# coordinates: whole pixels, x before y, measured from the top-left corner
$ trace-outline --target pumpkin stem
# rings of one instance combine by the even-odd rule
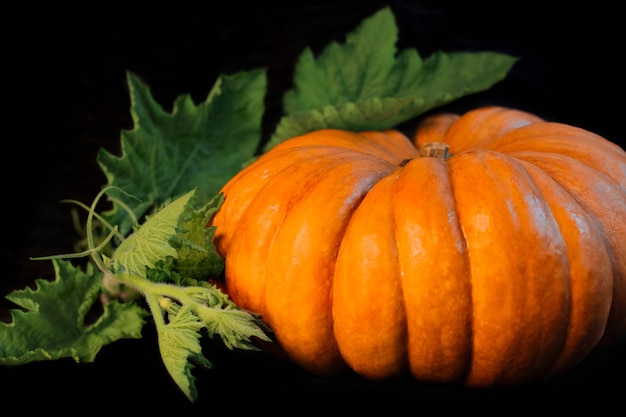
[[[449,157],[449,145],[442,142],[432,142],[424,144],[420,151],[422,157],[435,157],[444,160]]]

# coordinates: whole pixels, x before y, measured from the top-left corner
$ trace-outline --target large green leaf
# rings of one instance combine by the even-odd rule
[[[52,259],[56,275],[55,281],[37,280],[37,286],[35,290],[28,288],[11,293],[5,297],[22,308],[11,310],[12,322],[8,323],[0,322],[0,365],[14,365],[43,360],[52,360],[71,357],[78,362],[92,362],[97,354],[103,346],[124,338],[140,338],[146,311],[134,303],[122,303],[112,301],[104,306],[104,312],[92,323],[87,322],[89,312],[101,292],[101,273],[89,264],[85,273],[67,261]]]
[[[98,156],[98,161],[108,180],[108,184],[120,188],[124,193],[112,188],[108,193],[114,200],[114,210],[108,215],[112,224],[119,225],[124,233],[129,227],[123,205],[128,206],[137,217],[195,188],[198,201],[205,202],[216,195],[221,187],[253,157],[258,148],[261,138],[261,126],[266,88],[266,72],[260,69],[219,78],[205,101],[196,106],[189,94],[180,95],[175,101],[171,113],[167,113],[153,98],[148,87],[134,74],[128,72],[128,83],[131,96],[131,111],[134,123],[134,129],[122,132],[121,139],[122,156],[116,156],[101,148]]]
[[[337,128],[349,130],[378,130],[391,128],[434,108],[441,106],[466,95],[485,90],[504,78],[517,59],[509,55],[493,52],[461,52],[449,53],[437,52],[424,60],[415,49],[407,49],[397,52],[396,45],[398,32],[393,15],[389,8],[384,8],[362,22],[355,31],[347,35],[345,44],[331,42],[316,59],[310,48],[305,49],[299,58],[295,70],[293,88],[284,95],[284,116],[264,150],[269,149],[287,138],[324,128]]]

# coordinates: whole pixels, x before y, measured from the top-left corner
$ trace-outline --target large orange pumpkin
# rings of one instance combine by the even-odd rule
[[[595,134],[574,126],[546,121],[528,112],[494,106],[475,109],[463,115],[439,114],[422,120],[412,142],[397,130],[357,132],[330,129],[317,131],[282,142],[239,173],[222,189],[226,199],[210,224],[216,226],[216,247],[225,258],[225,277],[229,294],[239,306],[259,313],[274,332],[278,343],[293,361],[314,374],[332,376],[350,369],[369,379],[382,380],[410,375],[422,381],[480,386],[507,386],[542,380],[575,366],[593,350],[626,335],[626,154],[622,148]]]

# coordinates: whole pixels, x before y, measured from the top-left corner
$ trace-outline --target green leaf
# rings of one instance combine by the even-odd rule
[[[86,323],[89,311],[101,292],[101,275],[90,263],[84,272],[67,261],[52,259],[55,272],[55,281],[36,280],[36,289],[27,288],[10,293],[5,297],[25,310],[11,309],[12,321],[8,323],[0,322],[0,365],[17,365],[34,361],[72,358],[77,362],[92,362],[97,354],[103,346],[118,340],[128,338],[140,338],[146,311],[133,303],[119,303],[114,301],[104,305],[104,311],[92,324]]]
[[[413,101],[409,96],[399,98],[374,98],[355,103],[350,102],[337,106],[326,105],[320,110],[297,112],[288,117],[283,118],[277,128],[271,142],[267,145],[266,150],[285,139],[297,136],[307,132],[331,127],[335,128],[355,131],[372,130],[383,130],[389,128],[391,123],[396,124],[397,115],[410,106]]]
[[[208,221],[223,201],[223,195],[218,195],[198,209],[192,208],[197,197],[197,188],[163,206],[163,207],[146,219],[145,223],[119,245],[109,263],[112,274],[126,273],[153,280],[160,274],[165,278],[156,280],[171,279],[170,272],[165,273],[164,268],[170,268],[175,265],[175,273],[183,279],[204,279],[219,275],[223,268],[224,260],[216,251],[213,241],[215,227],[206,228]],[[148,270],[152,274],[147,276]]]
[[[198,310],[199,318],[204,321],[207,330],[210,336],[219,335],[227,348],[231,349],[258,350],[258,348],[253,342],[253,337],[266,341],[272,341],[265,332],[267,330],[261,321],[260,317],[248,311],[238,308],[232,301],[228,300],[222,308],[206,307]]]
[[[388,7],[363,20],[355,31],[347,35],[345,44],[329,43],[316,60],[310,48],[305,49],[300,56],[295,68],[294,85],[284,96],[284,116],[264,149],[266,151],[286,139],[322,128],[337,128],[351,130],[380,130],[394,127],[423,113],[469,94],[485,90],[504,78],[517,59],[508,55],[494,52],[464,52],[448,53],[438,52],[424,60],[415,49],[406,49],[397,53],[396,45],[398,32],[393,15]]]
[[[192,402],[196,397],[192,361],[211,367],[210,363],[202,354],[199,342],[201,329],[207,328],[210,338],[217,334],[228,348],[254,349],[253,336],[269,341],[257,315],[239,309],[231,300],[214,285],[206,280],[213,273],[218,274],[223,267],[223,260],[216,252],[213,242],[214,228],[206,228],[207,221],[221,205],[225,197],[220,194],[198,209],[194,208],[197,195],[194,189],[162,207],[152,215],[148,215],[145,223],[119,245],[109,263],[111,276],[121,283],[137,290],[145,296],[157,330],[162,359],[173,380]],[[163,317],[166,310],[168,321]]]
[[[194,188],[198,189],[198,200],[206,201],[217,194],[222,185],[254,157],[261,139],[261,126],[266,88],[266,72],[259,69],[227,76],[220,76],[205,101],[196,106],[189,94],[180,95],[175,101],[171,113],[167,113],[153,98],[148,87],[135,75],[129,72],[127,76],[131,99],[131,112],[134,123],[133,130],[121,131],[121,156],[116,156],[103,149],[99,151],[97,159],[108,180],[108,184],[118,187],[126,193],[113,189],[107,193],[114,203],[113,210],[107,215],[113,225],[119,225],[122,233],[128,232],[131,224],[124,209],[125,204],[139,217],[151,209],[161,206],[166,200],[175,198]]]
[[[311,49],[307,47],[300,56],[296,64],[294,76],[294,87],[285,94],[283,103],[287,114],[303,111],[320,109],[327,105],[340,105],[351,102],[355,103],[368,98],[393,96],[402,82],[400,70],[404,70],[404,62],[397,62],[395,56],[398,31],[390,8],[384,8],[378,12],[362,21],[356,30],[346,35],[346,42],[342,45],[336,42],[329,43],[316,60]],[[419,71],[420,61],[416,53],[409,56],[417,61],[410,60],[409,64],[415,65],[414,71]],[[402,58],[410,54],[405,51]]]
[[[195,378],[191,373],[194,367],[190,359],[208,369],[212,368],[212,364],[202,355],[202,349],[199,341],[200,331],[205,325],[192,313],[189,305],[183,305],[175,315],[170,315],[170,321],[159,329],[158,336],[159,347],[162,360],[168,372],[178,386],[192,403],[197,399],[197,391],[195,385]]]
[[[179,274],[185,279],[205,280],[209,277],[217,277],[222,271],[224,267],[224,259],[218,253],[214,245],[215,227],[207,227],[208,222],[224,201],[224,195],[220,193],[203,206],[197,209],[190,205],[179,219],[176,235],[170,238],[169,244],[176,249],[177,255],[176,268]]]
[[[171,256],[177,256],[176,249],[169,244],[169,239],[177,233],[176,228],[187,203],[197,190],[194,189],[159,209],[156,213],[148,217],[143,225],[121,243],[115,252],[111,261],[110,267],[113,274],[126,273],[141,277],[146,277],[146,268],[153,268],[156,262]]]
[[[194,402],[197,395],[194,377],[191,372],[195,364],[199,364],[208,369],[212,368],[211,362],[203,355],[200,342],[202,328],[208,330],[208,337],[219,336],[228,349],[240,348],[250,350],[259,350],[252,342],[252,336],[267,341],[271,340],[265,333],[266,326],[262,325],[259,316],[240,309],[223,293],[215,286],[205,281],[196,282],[192,279],[187,279],[192,286],[180,287],[168,285],[150,284],[146,298],[155,321],[162,360],[172,378],[190,401]],[[167,310],[167,321],[161,314],[162,309]]]

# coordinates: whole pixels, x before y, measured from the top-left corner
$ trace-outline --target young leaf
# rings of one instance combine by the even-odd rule
[[[193,209],[196,188],[162,207],[146,219],[145,223],[121,243],[108,264],[110,275],[121,283],[137,290],[144,295],[156,327],[162,359],[173,380],[191,401],[195,400],[196,394],[191,360],[210,368],[210,363],[202,354],[199,342],[201,329],[206,329],[210,337],[219,336],[228,348],[255,349],[252,337],[270,341],[257,315],[239,309],[226,295],[206,280],[211,272],[218,273],[223,266],[222,259],[215,250],[213,243],[214,229],[205,227],[209,218],[219,207],[224,200],[221,194],[197,209]]]
[[[200,280],[206,280],[206,277],[216,277],[221,273],[224,267],[224,259],[218,254],[214,245],[215,227],[205,227],[210,219],[219,208],[224,200],[223,194],[219,194],[203,206],[195,210],[192,205],[187,207],[186,211],[180,216],[177,228],[177,234],[169,239],[169,244],[176,249],[177,253],[176,267],[179,274],[185,278]]]
[[[240,309],[228,298],[221,308],[209,307],[199,309],[198,316],[204,321],[207,330],[210,336],[219,335],[227,348],[231,349],[258,350],[258,348],[253,342],[254,337],[268,342],[271,340],[266,333],[266,327],[259,317],[247,311]]]
[[[190,359],[208,369],[212,368],[212,364],[202,355],[202,349],[199,340],[203,325],[191,311],[190,307],[186,305],[180,308],[176,315],[171,315],[171,320],[158,331],[158,340],[161,357],[168,372],[176,384],[192,403],[197,399],[197,391],[195,385],[195,378],[191,372],[194,367]]]
[[[52,259],[56,277],[53,282],[37,279],[35,291],[29,288],[12,292],[5,297],[26,311],[15,309],[11,311],[13,322],[7,323],[0,322],[0,365],[14,365],[43,360],[52,360],[71,357],[77,362],[92,362],[101,347],[120,339],[141,337],[141,332],[147,312],[134,303],[119,303],[114,301],[104,305],[104,312],[91,324],[86,323],[87,314],[101,292],[101,275],[90,263],[84,272],[67,261]]]
[[[125,204],[139,217],[152,208],[160,206],[168,199],[175,198],[196,187],[199,201],[207,201],[217,193],[223,184],[253,158],[261,139],[261,125],[266,87],[266,75],[264,70],[256,70],[219,77],[205,102],[194,104],[190,95],[181,95],[174,101],[172,113],[167,113],[152,97],[148,87],[135,75],[129,72],[127,76],[131,99],[131,109],[134,125],[132,130],[122,131],[121,138],[122,155],[118,157],[101,148],[97,159],[108,180],[108,184],[118,187],[108,192],[114,203],[114,208],[108,215],[112,224],[119,225],[122,233],[127,232],[131,226],[123,209]]]
[[[476,52],[436,53],[424,60],[415,49],[407,49],[397,53],[396,44],[398,32],[393,15],[389,8],[384,8],[363,21],[355,31],[347,35],[345,44],[331,43],[325,48],[316,60],[310,48],[304,50],[295,66],[294,87],[285,94],[283,103],[285,114],[264,150],[268,150],[285,139],[320,128],[338,128],[350,130],[379,130],[391,128],[436,107],[446,104],[463,96],[485,90],[504,78],[517,59],[505,54],[490,52]]]
[[[156,262],[170,256],[176,256],[177,252],[169,243],[170,238],[176,234],[176,227],[187,203],[197,190],[194,189],[166,205],[146,219],[145,223],[119,245],[115,252],[110,265],[113,274],[124,272],[145,278],[147,268],[153,268]]]

